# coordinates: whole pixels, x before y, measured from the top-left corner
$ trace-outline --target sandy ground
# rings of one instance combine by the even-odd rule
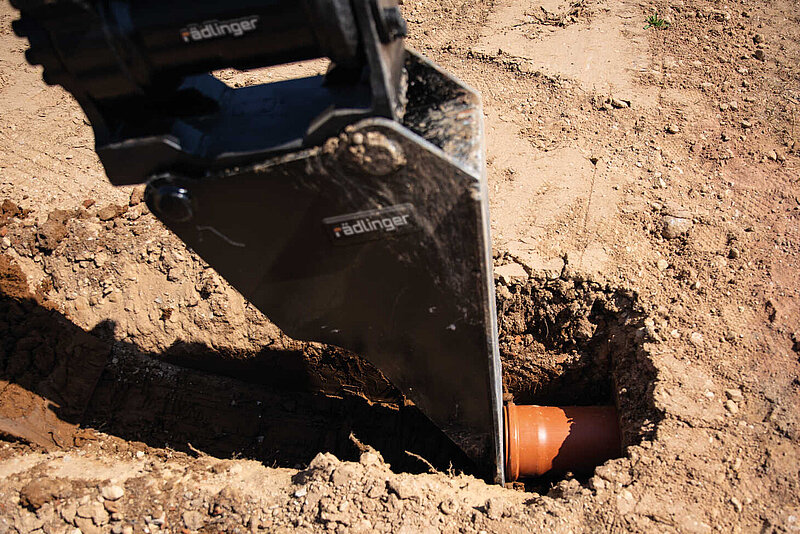
[[[288,339],[159,224],[140,201],[140,189],[115,189],[105,181],[82,110],[60,87],[47,87],[22,55],[27,44],[11,34],[12,8],[0,5],[0,203],[0,340],[0,428],[17,438],[0,441],[0,532],[221,532],[226,531],[449,532],[791,532],[800,531],[800,225],[800,145],[800,19],[793,1],[499,1],[405,0],[409,44],[479,90],[484,97],[492,223],[506,393],[519,402],[618,402],[625,435],[625,457],[609,461],[588,478],[568,476],[502,489],[459,472],[460,458],[378,374],[354,355]],[[266,73],[220,73],[232,85],[323,70],[323,62]],[[654,12],[671,23],[664,29],[645,27]],[[435,472],[405,454],[405,449],[430,459]],[[297,446],[298,432],[310,437]]]

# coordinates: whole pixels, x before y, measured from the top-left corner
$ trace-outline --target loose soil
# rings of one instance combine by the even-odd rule
[[[40,70],[24,63],[25,42],[11,33],[12,8],[0,6],[0,393],[0,532],[245,532],[250,531],[441,532],[792,532],[800,530],[800,187],[798,176],[800,92],[800,18],[793,2],[677,0],[655,1],[405,1],[410,45],[478,89],[483,97],[505,399],[521,403],[618,405],[626,451],[588,474],[568,473],[503,489],[474,479],[464,456],[374,369],[357,356],[335,348],[290,340],[157,222],[142,202],[142,189],[110,187],[92,148],[92,134],[79,107],[63,89],[43,85]],[[322,72],[324,61],[260,71],[216,73],[220,79],[238,86]],[[665,29],[645,28],[654,12],[670,23]]]

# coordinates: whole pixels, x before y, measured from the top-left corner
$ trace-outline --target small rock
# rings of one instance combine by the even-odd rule
[[[661,271],[664,271],[669,268],[669,262],[663,258],[658,260],[656,264],[657,268]]]
[[[722,132],[721,137],[721,138],[723,142],[727,142],[730,141],[731,138],[729,134],[725,132]]]
[[[101,490],[101,495],[104,499],[113,501],[117,500],[123,496],[125,492],[123,488],[117,485],[110,485],[104,486]]]
[[[747,129],[751,128],[752,127],[752,123],[748,120],[747,119],[743,119],[740,124],[741,124],[742,128]]]
[[[731,248],[729,251],[728,256],[729,259],[737,259],[739,258],[741,254],[739,250],[735,248]]]
[[[485,508],[486,515],[491,519],[501,519],[505,513],[506,507],[504,500],[498,497],[492,497],[486,501]]]
[[[743,395],[740,389],[727,389],[724,391],[727,398],[735,402],[741,402],[743,399]]]
[[[109,205],[102,208],[97,211],[97,217],[102,221],[108,221],[114,218],[120,214],[120,211],[117,206],[113,205]]]
[[[151,517],[149,523],[158,526],[163,526],[166,521],[166,515],[165,511],[161,510],[155,517]]]
[[[306,487],[301,487],[303,488],[300,488],[294,492],[294,497],[299,498],[306,496],[308,492],[307,491]]]
[[[198,530],[204,526],[205,522],[205,518],[203,514],[197,511],[191,510],[192,511],[187,511],[182,514],[183,524],[190,530]]]
[[[398,478],[395,478],[387,480],[387,489],[391,492],[397,495],[398,498],[403,499],[408,499],[415,496],[416,493],[410,484],[404,483],[397,479]]]
[[[589,480],[589,487],[596,491],[600,491],[604,490],[607,486],[606,481],[596,475]]]
[[[729,106],[725,103],[721,103],[719,106],[719,109],[722,111],[727,111]]]
[[[131,206],[135,206],[139,204],[143,201],[146,187],[145,185],[141,185],[133,188],[130,195],[129,204]]]
[[[675,124],[671,123],[671,124],[667,125],[665,129],[666,132],[670,134],[676,134],[680,132],[680,128]]]
[[[373,466],[378,466],[383,465],[384,462],[382,456],[377,451],[373,450],[367,450],[360,455],[359,462],[360,464],[366,467]]]
[[[350,481],[357,480],[363,472],[363,467],[359,464],[343,463],[334,470],[330,479],[334,486],[346,486]]]
[[[44,521],[32,513],[26,510],[20,510],[18,515],[13,522],[18,533],[27,534],[42,528],[44,523]]]
[[[613,107],[619,109],[626,108],[630,107],[630,103],[626,101],[620,99],[614,98],[612,98],[610,102]]]
[[[366,494],[368,498],[373,499],[377,499],[383,497],[386,493],[386,489],[385,485],[382,485],[378,483],[374,483],[369,489]]]
[[[106,253],[101,251],[101,252],[96,253],[93,261],[97,267],[103,267],[107,261],[108,261],[109,257]]]
[[[457,512],[459,507],[457,503],[452,499],[448,499],[441,502],[439,506],[440,511],[445,515],[452,515]]]
[[[692,229],[693,224],[691,219],[671,216],[664,216],[663,221],[662,236],[667,239],[675,239],[688,233]]]
[[[741,512],[743,508],[742,504],[738,498],[734,497],[733,496],[730,500],[730,501],[734,508],[737,513]]]
[[[758,33],[753,36],[753,42],[756,44],[760,44],[764,43],[765,40],[763,35],[759,33]]]
[[[702,346],[703,342],[703,337],[701,333],[697,332],[692,332],[690,335],[690,342],[695,345],[698,346]]]
[[[763,49],[759,48],[758,50],[757,48],[753,54],[754,58],[760,61],[764,61],[765,59],[765,53]]]
[[[95,204],[95,200],[90,198],[89,198],[85,200],[84,200],[82,204],[84,208],[88,209],[89,208]]]
[[[37,242],[40,247],[47,251],[53,251],[61,240],[68,234],[68,222],[74,213],[63,210],[55,210],[48,214],[47,221],[40,226],[37,233]]]
[[[76,517],[77,511],[77,505],[74,501],[65,503],[59,512],[64,521],[68,523],[72,523]]]
[[[119,510],[118,503],[115,502],[110,500],[104,500],[103,505],[106,510],[106,511],[113,515],[113,514],[118,512]]]
[[[99,502],[95,501],[79,506],[77,510],[77,517],[91,519],[96,526],[101,526],[107,523],[109,519],[109,515],[104,506]]]
[[[728,103],[728,107],[733,111],[738,111],[739,107],[738,102],[736,101],[732,101]]]
[[[97,526],[94,525],[91,519],[82,517],[75,517],[74,523],[80,530],[81,534],[102,534],[103,530]]]
[[[729,399],[725,403],[725,408],[732,414],[734,414],[738,413],[739,409],[737,403]]]
[[[502,284],[506,285],[510,285],[515,281],[522,281],[527,280],[528,276],[524,268],[520,265],[516,263],[511,263],[494,268],[494,276],[499,279]]]

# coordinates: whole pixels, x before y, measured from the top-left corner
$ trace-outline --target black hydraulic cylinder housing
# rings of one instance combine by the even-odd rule
[[[29,61],[45,65],[47,82],[62,84],[70,77],[78,79],[83,90],[94,100],[118,99],[146,92],[162,91],[169,84],[175,84],[186,76],[228,67],[245,69],[268,66],[328,56],[338,65],[354,67],[359,63],[358,34],[353,12],[348,0],[236,0],[221,2],[214,0],[197,0],[190,2],[147,0],[129,0],[83,3],[64,1],[39,7],[33,2],[17,0],[13,3],[25,12],[44,15],[23,18],[15,28],[32,40]]]

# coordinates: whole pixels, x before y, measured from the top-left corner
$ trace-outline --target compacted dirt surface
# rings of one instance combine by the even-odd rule
[[[286,337],[148,213],[140,188],[113,188],[94,154],[92,131],[74,100],[62,88],[43,85],[40,71],[23,60],[26,43],[10,31],[16,12],[0,3],[0,436],[0,532],[97,533],[312,531],[361,532],[800,532],[800,123],[800,14],[791,0],[539,1],[406,0],[402,7],[409,24],[409,44],[481,92],[485,106],[487,157],[505,398],[520,403],[618,405],[625,452],[587,474],[566,474],[500,487],[472,477],[462,454],[373,368],[355,354]],[[218,77],[235,86],[325,71],[319,62],[248,73],[221,71]]]

